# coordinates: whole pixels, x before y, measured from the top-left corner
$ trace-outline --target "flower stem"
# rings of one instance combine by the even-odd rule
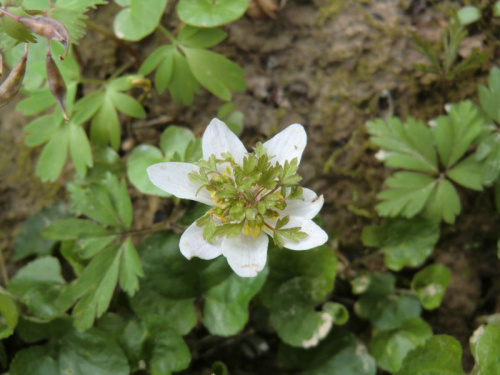
[[[20,19],[21,17],[15,15],[1,8],[0,9],[0,13],[2,13],[12,18],[18,22],[20,22]]]

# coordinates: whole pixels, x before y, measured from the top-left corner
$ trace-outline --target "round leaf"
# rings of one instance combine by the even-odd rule
[[[130,181],[137,189],[143,193],[165,197],[169,197],[169,194],[155,186],[151,181],[147,173],[147,167],[160,162],[166,161],[166,160],[159,149],[153,146],[147,145],[141,145],[133,149],[127,161],[127,174]]]
[[[476,368],[480,371],[476,372],[479,374],[498,375],[500,374],[500,326],[490,324],[488,325],[479,327],[474,333],[470,340],[471,351],[476,361]]]
[[[240,18],[244,13],[248,7],[248,0],[180,0],[177,5],[176,11],[180,19],[187,24],[200,27],[217,27],[234,21]]]
[[[412,290],[416,292],[424,308],[430,310],[439,307],[443,298],[446,289],[449,283],[451,277],[451,273],[450,269],[443,265],[439,264],[433,264],[418,272],[414,277],[411,284]]]
[[[151,33],[157,28],[165,9],[168,0],[151,0],[147,1],[141,0],[131,0],[130,7],[122,10],[115,18],[113,26],[115,34],[122,39],[133,41],[138,41]]]

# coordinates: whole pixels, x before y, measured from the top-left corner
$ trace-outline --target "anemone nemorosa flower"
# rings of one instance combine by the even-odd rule
[[[297,173],[298,165],[307,142],[307,138],[304,128],[298,124],[291,125],[263,144],[258,144],[250,154],[237,136],[220,120],[213,118],[202,138],[203,159],[194,164],[179,162],[168,162],[152,165],[147,170],[150,180],[158,187],[179,198],[194,200],[211,206],[207,213],[186,229],[180,240],[180,251],[187,258],[197,257],[208,260],[224,254],[231,268],[241,277],[254,277],[265,267],[270,236],[277,246],[295,250],[307,250],[324,244],[328,238],[327,234],[312,221],[323,205],[324,199],[311,190],[297,185],[301,178]]]

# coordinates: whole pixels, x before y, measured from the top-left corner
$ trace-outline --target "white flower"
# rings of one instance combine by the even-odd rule
[[[297,199],[289,199],[278,192],[278,187],[270,191],[261,187],[251,190],[256,197],[241,210],[252,216],[256,211],[262,221],[251,221],[245,218],[240,222],[241,226],[233,236],[217,235],[209,242],[202,226],[196,222],[189,226],[180,239],[180,251],[187,258],[198,257],[206,260],[215,258],[221,254],[226,257],[230,266],[239,276],[246,277],[255,276],[265,267],[269,237],[279,232],[280,223],[289,221],[280,229],[299,232],[300,236],[290,238],[278,235],[286,248],[294,250],[307,250],[324,244],[328,238],[327,234],[311,220],[318,214],[324,203],[323,196],[319,196],[310,189],[303,188],[301,197]],[[194,200],[214,207],[202,218],[213,215],[215,224],[226,223],[225,217],[221,217],[221,210],[228,212],[227,205],[233,201],[215,197],[216,191],[211,191],[201,183],[194,181],[193,173],[206,178],[200,171],[200,165],[180,162],[166,162],[150,166],[147,170],[150,179],[157,187],[179,198]],[[203,161],[218,160],[217,169],[213,171],[214,179],[235,182],[234,171],[248,161],[250,155],[238,137],[220,120],[214,118],[205,131],[202,141]],[[268,156],[271,167],[278,164],[285,168],[294,162],[298,165],[307,142],[307,138],[304,128],[298,124],[293,124],[262,145],[264,154]],[[263,215],[259,215],[256,202],[260,201],[271,194],[274,200],[282,201],[280,205],[273,206]],[[289,196],[291,190],[288,186],[283,194]],[[228,153],[233,157],[230,163],[228,160]],[[241,198],[243,194],[238,193]]]

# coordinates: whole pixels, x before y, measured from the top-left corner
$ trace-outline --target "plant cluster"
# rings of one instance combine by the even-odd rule
[[[422,119],[389,117],[368,122],[366,128],[378,159],[396,171],[387,178],[375,209],[382,221],[364,227],[361,239],[370,256],[383,255],[385,271],[376,273],[343,258],[334,243],[335,233],[325,233],[320,214],[324,197],[300,185],[299,166],[307,141],[305,128],[295,123],[249,152],[238,138],[243,128],[243,114],[230,102],[233,91],[245,91],[244,70],[224,55],[210,49],[228,37],[220,27],[241,18],[249,5],[247,0],[178,0],[174,11],[182,25],[173,32],[161,24],[168,0],[114,0],[120,9],[113,19],[113,31],[100,30],[124,48],[157,32],[159,44],[149,55],[100,82],[83,76],[72,47],[89,28],[100,29],[87,20],[86,11],[109,3],[103,0],[0,0],[0,64],[12,67],[0,86],[0,105],[6,105],[18,92],[23,95],[16,109],[33,118],[24,128],[28,147],[42,146],[36,172],[42,181],[57,181],[70,157],[75,174],[66,185],[68,201],[57,201],[28,217],[14,243],[13,259],[24,265],[0,287],[0,372],[7,375],[107,374],[239,374],[271,357],[273,373],[367,375],[465,374],[461,362],[462,346],[452,335],[434,334],[422,311],[439,309],[453,275],[447,266],[431,261],[443,227],[459,221],[464,197],[491,188],[500,212],[500,68],[491,68],[488,84],[478,86],[478,101],[466,100],[446,106],[446,113],[426,123]],[[228,124],[214,118],[201,137],[185,127],[170,125],[163,130],[157,145],[139,144],[123,157],[122,130],[123,118],[147,118],[147,99],[152,87],[179,105],[191,105],[202,87],[224,102],[216,115]],[[463,8],[444,34],[442,55],[428,43],[415,37],[416,47],[431,63],[415,68],[440,76],[443,82],[456,80],[464,71],[475,71],[487,57],[477,52],[460,63],[456,54],[475,9]],[[492,314],[475,330],[469,341],[475,364],[471,374],[500,375],[500,318]],[[148,228],[136,226],[138,212],[134,199],[138,193],[161,197],[172,209]],[[349,299],[338,297],[335,284],[350,285]],[[356,322],[365,321],[370,334],[360,335]],[[262,9],[279,9],[270,2],[258,1]],[[243,360],[233,358],[241,347]],[[396,272],[408,270],[403,278]]]

